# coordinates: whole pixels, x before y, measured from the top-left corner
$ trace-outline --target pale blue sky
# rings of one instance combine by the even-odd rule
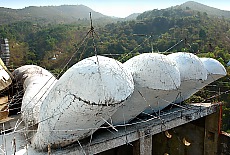
[[[120,17],[125,17],[133,13],[141,13],[145,11],[156,9],[163,9],[172,6],[179,5],[189,0],[35,0],[0,0],[0,7],[4,7],[16,9],[19,9],[30,6],[52,6],[50,5],[57,6],[66,4],[73,5],[77,5],[81,4],[85,5],[89,7],[95,11],[99,12],[105,15]],[[229,10],[230,12],[230,1],[228,0],[194,0],[194,1],[210,6],[224,10]]]

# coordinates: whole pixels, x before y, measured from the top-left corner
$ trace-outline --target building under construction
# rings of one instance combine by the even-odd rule
[[[229,155],[230,137],[226,134],[221,132],[220,128],[221,122],[221,103],[203,103],[199,104],[193,104],[180,107],[174,107],[161,112],[160,114],[153,117],[145,118],[138,118],[125,126],[116,127],[116,131],[111,127],[104,127],[95,132],[92,136],[81,141],[76,142],[66,147],[61,147],[57,149],[48,148],[45,152],[35,152],[28,146],[30,145],[27,141],[24,134],[20,129],[24,129],[21,123],[16,132],[14,130],[20,122],[19,116],[14,116],[11,121],[5,122],[1,127],[1,148],[2,154],[16,152],[24,154],[67,154],[71,155],[73,154],[86,155],[90,154],[107,155],[171,155],[188,155],[192,154],[201,155]]]
[[[182,103],[189,97],[212,82],[226,75],[226,70],[219,62],[210,58],[200,58],[190,53],[179,53],[166,56],[156,53],[140,54],[123,64],[111,58],[96,56],[82,60],[69,69],[58,80],[48,71],[38,66],[32,65],[21,66],[10,73],[5,67],[1,67],[0,78],[2,91],[16,88],[1,98],[0,154],[41,155],[49,154],[62,155],[89,155],[93,154],[104,155],[188,155],[230,155],[230,137],[221,131],[222,103]],[[19,109],[16,113],[9,115],[9,111],[14,110],[12,107]],[[3,49],[10,47],[4,39],[4,44]],[[8,54],[4,54],[8,60],[9,50]],[[19,89],[18,84],[24,87]]]

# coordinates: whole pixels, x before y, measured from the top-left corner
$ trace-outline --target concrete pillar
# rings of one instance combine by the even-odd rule
[[[218,143],[219,131],[220,119],[220,113],[219,108],[220,108],[219,106],[217,112],[212,114],[205,117],[205,129],[204,146],[204,155],[216,155],[217,153]]]
[[[139,134],[140,139],[134,142],[133,153],[133,155],[152,155],[152,135],[148,135],[146,132],[142,131],[140,131]]]
[[[230,146],[230,134],[223,132],[219,135],[218,149],[218,153],[216,154],[221,155],[230,155],[230,150],[229,152]]]

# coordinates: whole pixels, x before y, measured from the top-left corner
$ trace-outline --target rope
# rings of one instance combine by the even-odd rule
[[[110,132],[115,135],[116,134],[108,129],[112,127],[115,131],[117,131],[116,127],[125,127],[125,132],[127,132],[127,127],[129,126],[136,125],[142,123],[147,123],[152,120],[157,119],[161,120],[161,121],[164,126],[164,121],[160,118],[161,114],[160,113],[158,114],[153,110],[155,115],[151,114],[147,114],[143,112],[141,112],[147,115],[152,117],[151,118],[146,120],[137,119],[141,120],[141,121],[133,123],[125,123],[125,117],[124,120],[124,124],[122,125],[118,125],[114,126],[112,125],[102,118],[103,120],[109,124],[109,126],[108,127],[92,128],[83,129],[69,130],[52,130],[55,131],[61,131],[65,132],[66,131],[70,131],[89,130],[106,129]],[[90,33],[93,40],[94,53],[97,57],[97,50],[95,42],[95,37],[93,36],[97,36],[98,37],[94,30],[92,23],[91,12],[90,14],[90,21],[91,27],[90,29],[84,38],[81,40],[80,45],[70,58],[66,64],[65,64],[60,73],[58,76],[59,79],[60,77],[60,76],[64,70],[73,58],[75,55],[75,54],[79,52],[81,46],[85,43],[88,36]],[[17,120],[17,121],[14,128],[11,128],[15,130],[14,131],[13,133],[19,132],[30,131],[37,131],[35,130],[29,130],[26,128],[21,129],[17,130],[17,129],[22,122],[22,121]],[[150,36],[147,38],[141,43],[131,51],[124,56],[121,60],[122,60],[139,48],[143,44],[153,36]],[[230,90],[223,92],[206,99],[203,102],[208,99],[216,98],[217,97],[230,92]],[[186,106],[178,105],[179,104],[170,103],[182,109],[182,110],[179,111],[182,111],[190,109]],[[183,40],[178,41],[176,44],[169,48],[165,51],[163,53],[167,52],[181,43]],[[39,123],[46,121],[57,115],[53,115],[53,116],[50,117],[40,121]],[[148,104],[146,100],[142,94],[138,91],[142,98],[143,98],[144,102]],[[86,154],[80,142],[78,140],[78,142],[84,153],[85,154]],[[3,133],[5,134],[6,131],[9,131],[4,129]],[[90,144],[92,141],[92,136],[90,139]],[[84,52],[81,53],[81,58]],[[127,138],[127,136],[125,141],[128,142]],[[61,112],[57,114],[58,115],[62,113]],[[97,58],[98,63],[99,65],[99,62]],[[165,100],[161,98],[162,100],[167,101]],[[17,98],[19,95],[15,97]],[[124,117],[124,113],[123,111],[123,115]],[[32,100],[34,98],[33,96]],[[40,97],[39,101],[41,99]],[[30,103],[32,101],[31,99]],[[36,96],[38,93],[35,95]],[[170,114],[172,113],[167,113]]]
[[[185,40],[182,39],[174,45],[163,52],[164,53],[168,52],[170,50],[178,45]]]

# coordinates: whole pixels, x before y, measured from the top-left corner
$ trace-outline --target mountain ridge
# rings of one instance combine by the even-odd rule
[[[175,6],[175,8],[180,8],[185,9],[187,8],[188,10],[188,8],[192,10],[202,12],[206,12],[208,15],[215,16],[230,18],[230,11],[218,9],[218,8],[213,7],[200,3],[193,1],[188,1],[180,5]]]
[[[71,5],[49,6],[32,6],[26,7],[22,9],[15,9],[0,7],[0,24],[7,24],[20,21],[30,21],[36,23],[34,24],[41,23],[46,25],[49,24],[66,24],[79,22],[77,23],[83,23],[89,20],[89,13],[92,12],[92,18],[94,21],[98,20],[98,23],[104,23],[104,24],[118,21],[129,20],[136,20],[139,15],[148,13],[155,10],[151,10],[141,13],[135,13],[131,14],[125,18],[119,18],[107,16],[95,11],[87,6],[80,4],[82,5]],[[206,12],[208,15],[229,18],[230,20],[230,11],[221,10],[216,8],[205,5],[197,2],[192,1],[188,1],[184,3],[176,6],[174,6],[164,9],[160,10],[174,9],[178,9],[189,10],[200,12]]]
[[[70,23],[75,22],[79,20],[83,20],[89,19],[89,13],[91,12],[93,16],[94,19],[105,18],[109,18],[109,16],[107,16],[95,11],[88,7],[83,5],[62,5],[60,6],[39,6],[41,7],[34,6],[26,7],[22,9],[15,9],[0,7],[0,14],[1,16],[0,23],[6,24],[18,21],[24,21],[28,20],[37,22],[42,21],[45,23],[54,23],[58,24],[63,23]]]

